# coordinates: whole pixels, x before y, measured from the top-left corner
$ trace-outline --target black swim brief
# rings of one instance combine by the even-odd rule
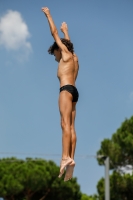
[[[73,97],[72,103],[73,102],[77,102],[79,97],[79,95],[78,91],[76,87],[72,85],[65,85],[60,88],[60,92],[64,90],[65,90],[71,93]]]

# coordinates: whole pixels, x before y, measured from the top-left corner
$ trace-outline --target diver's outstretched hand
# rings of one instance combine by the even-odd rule
[[[50,12],[49,8],[45,7],[42,7],[42,10],[46,16],[46,18],[49,14],[50,16]]]
[[[66,23],[67,22],[63,22],[61,25],[60,29],[63,33],[68,32],[68,27]]]

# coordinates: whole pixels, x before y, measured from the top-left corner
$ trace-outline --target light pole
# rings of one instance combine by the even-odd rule
[[[105,166],[105,200],[110,200],[110,187],[109,172],[109,157],[105,156],[101,157],[103,158]]]

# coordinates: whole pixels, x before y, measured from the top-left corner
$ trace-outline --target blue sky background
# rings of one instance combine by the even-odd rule
[[[75,50],[79,58],[80,69],[76,85],[79,91],[80,97],[77,106],[76,129],[78,138],[75,159],[77,163],[74,174],[77,178],[83,193],[92,194],[96,192],[96,185],[98,180],[104,176],[104,168],[98,165],[96,159],[90,156],[89,158],[85,155],[95,155],[100,146],[100,142],[105,138],[110,138],[123,121],[133,115],[133,0],[117,0],[107,1],[103,0],[65,1],[34,0],[34,1],[25,0],[21,1],[13,0],[0,0],[0,157],[15,156],[19,158],[32,157],[40,157],[48,159],[53,159],[59,166],[61,152],[61,137],[60,118],[58,108],[59,83],[57,77],[57,64],[52,56],[47,53],[47,50],[53,41],[45,15],[41,11],[41,7],[45,6],[49,7],[55,23],[59,31],[59,35],[63,37],[59,27],[63,21],[67,22],[71,39],[74,44]],[[53,156],[56,154],[60,154],[59,156]]]

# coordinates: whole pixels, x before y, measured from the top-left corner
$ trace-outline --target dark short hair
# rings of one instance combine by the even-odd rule
[[[67,39],[61,38],[62,43],[67,47],[68,51],[70,51],[73,55],[74,51],[73,43],[71,43],[71,41]],[[48,48],[48,53],[52,55],[54,54],[54,50],[58,50],[59,48],[56,42],[54,42],[52,46],[50,46],[49,50]]]

